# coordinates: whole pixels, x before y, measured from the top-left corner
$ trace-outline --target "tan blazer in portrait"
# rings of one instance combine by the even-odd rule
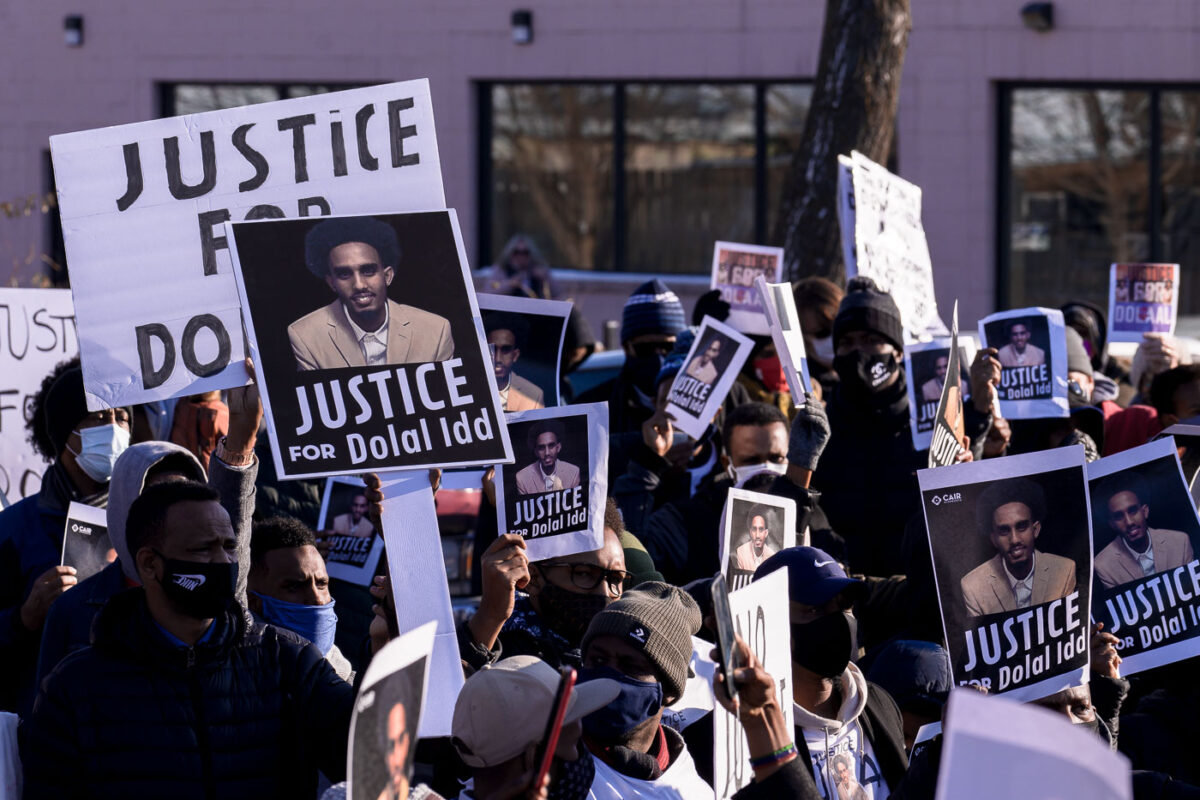
[[[1094,562],[1094,572],[1106,589],[1145,577],[1140,565],[1118,536],[1096,555]],[[1164,529],[1147,528],[1153,552],[1154,568],[1156,573],[1183,566],[1194,559],[1193,548],[1188,536],[1183,532]]]
[[[1001,555],[997,554],[993,558],[970,571],[959,581],[968,615],[979,616],[1015,610],[1016,601],[1003,564]],[[1035,569],[1031,602],[1031,606],[1063,597],[1074,591],[1076,584],[1076,565],[1071,559],[1035,550]]]
[[[756,562],[754,555],[752,542],[746,541],[735,550],[736,562],[736,568],[751,571],[755,571],[761,563],[775,554],[776,550],[771,547],[769,543],[764,543],[762,559]]]
[[[539,462],[535,462],[520,470],[516,475],[515,481],[518,494],[534,494],[543,493],[547,491]],[[556,462],[555,475],[561,483],[561,487],[557,487],[553,490],[574,488],[580,485],[580,469],[576,466],[564,461],[560,460]]]
[[[514,372],[510,372],[507,399],[503,410],[507,412],[521,411],[544,408],[544,394],[542,389],[535,384]]]
[[[935,378],[927,381],[922,385],[922,399],[925,401],[939,401],[941,396],[944,384]]]
[[[1043,350],[1031,344],[1027,344],[1022,361],[1011,343],[999,349],[997,357],[1002,367],[1033,366],[1045,364],[1045,354]]]
[[[366,516],[362,517],[356,526],[352,522],[352,515],[348,512],[335,517],[333,523],[333,530],[335,534],[353,536],[362,538],[372,536],[374,532],[374,528],[372,524]]]
[[[336,299],[329,304],[301,318],[289,326],[288,333],[298,370],[330,369],[366,365],[362,350],[351,328],[340,299]],[[454,344],[448,320],[436,314],[388,300],[388,343],[385,364],[398,364],[446,361],[454,355]]]

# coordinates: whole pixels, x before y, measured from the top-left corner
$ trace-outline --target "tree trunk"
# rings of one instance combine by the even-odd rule
[[[785,246],[785,274],[793,281],[806,276],[822,276],[838,282],[845,280],[837,211],[837,156],[856,149],[878,163],[886,163],[892,144],[902,69],[911,25],[910,0],[827,0],[818,72],[802,138],[784,185],[780,210],[772,240]]]

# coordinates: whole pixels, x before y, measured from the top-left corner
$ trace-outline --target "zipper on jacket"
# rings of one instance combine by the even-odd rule
[[[202,780],[206,797],[215,800],[217,796],[213,771],[211,745],[204,712],[204,703],[200,683],[196,673],[195,664],[196,656],[194,647],[188,647],[186,660],[189,689],[194,713],[196,735],[202,763]]]

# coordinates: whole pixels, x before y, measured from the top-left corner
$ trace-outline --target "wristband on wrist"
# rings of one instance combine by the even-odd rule
[[[750,763],[753,769],[771,765],[784,760],[796,754],[796,748],[794,742],[789,744],[769,754],[756,758],[751,758]]]
[[[254,454],[253,450],[239,453],[235,453],[229,450],[226,445],[226,437],[222,435],[214,452],[215,456],[226,464],[237,467],[247,466],[253,463],[254,458]]]

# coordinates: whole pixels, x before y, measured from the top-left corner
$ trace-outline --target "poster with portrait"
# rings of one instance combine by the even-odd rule
[[[701,439],[724,400],[753,348],[753,342],[729,326],[705,315],[682,367],[676,375],[669,390],[667,412],[673,416],[673,425],[695,439]]]
[[[732,328],[743,333],[767,336],[769,329],[759,293],[755,288],[755,280],[760,277],[774,284],[781,279],[784,253],[783,248],[719,241],[714,243],[711,283],[710,288],[720,290],[722,300],[730,304],[730,313],[725,322]]]
[[[511,461],[511,452],[476,299],[454,210],[417,213],[326,217],[319,220],[275,220],[228,224],[228,235],[252,356],[255,362],[278,475],[285,480],[358,472],[482,465]]]
[[[1174,438],[1183,474],[1195,506],[1200,509],[1200,476],[1200,423],[1200,419],[1193,419],[1170,426],[1156,436],[1155,439],[1170,437]]]
[[[1091,576],[1091,525],[1082,446],[1075,446],[918,471],[918,476],[945,636],[955,684],[985,687],[990,694],[1005,694],[1026,702],[1087,681]]]
[[[446,208],[428,80],[421,79],[50,136],[54,178],[79,328],[83,371],[89,411],[239,386],[247,381],[242,321],[223,222]]]
[[[1178,310],[1180,265],[1155,263],[1113,263],[1110,268],[1108,320],[1108,341],[1141,343],[1144,333],[1174,334]]]
[[[407,798],[413,773],[414,757],[425,701],[436,624],[426,623],[390,641],[369,663],[356,699],[350,725],[347,764],[346,800],[377,800],[381,798]]]
[[[913,445],[916,450],[924,450],[930,447],[940,400],[949,372],[951,356],[951,337],[939,337],[929,341],[906,346],[904,355]],[[967,368],[974,356],[974,345],[972,339],[958,339],[958,361],[962,402],[969,400],[970,383]]]
[[[77,580],[82,581],[97,573],[116,560],[117,554],[108,537],[106,510],[82,503],[70,501],[64,531],[61,565],[75,567]]]
[[[982,347],[996,348],[1001,368],[1001,384],[997,389],[1002,417],[1013,419],[1030,419],[1069,416],[1065,327],[1062,312],[1057,309],[1032,307],[1001,312],[984,317],[978,324]]]
[[[787,573],[785,569],[776,571],[745,588],[730,592],[729,598],[735,633],[746,643],[775,682],[776,698],[791,698],[791,644]],[[714,709],[713,780],[717,800],[726,800],[753,781],[753,773],[744,728],[735,716],[719,706]],[[791,731],[795,722],[792,702],[780,702],[779,706],[784,718],[785,730]]]
[[[435,627],[430,662],[430,676],[425,693],[427,700],[418,730],[421,738],[451,736],[453,707],[464,682],[438,518],[432,489],[426,471],[383,480],[381,488],[384,495],[382,516],[388,571],[394,602],[398,630],[402,634],[433,622]]]
[[[730,487],[723,511],[719,556],[730,591],[735,591],[749,584],[757,568],[766,560],[780,551],[797,545],[796,528],[796,505],[793,499]]]
[[[958,690],[950,694],[945,724],[945,735],[935,800],[994,800],[1068,798],[1087,798],[1091,800],[1133,800],[1130,761],[1112,748],[1088,726],[1072,724],[1062,713],[1037,706],[986,696],[976,691]]]
[[[502,404],[502,410],[507,412],[557,406],[560,401],[560,369],[564,336],[572,304],[568,302],[479,293],[478,298],[488,350]]]
[[[1094,535],[1094,581],[1092,613],[1096,621],[1104,623],[1105,630],[1118,638],[1122,672],[1124,676],[1200,654],[1200,563],[1195,556],[1200,544],[1200,521],[1183,475],[1173,438],[1167,437],[1102,459],[1087,466]]]
[[[799,407],[805,405],[807,394],[812,392],[803,335],[791,283],[769,283],[760,276],[755,284],[762,298],[774,346],[785,375],[794,406]]]
[[[0,492],[7,503],[14,503],[39,491],[43,474],[49,463],[30,445],[26,426],[33,414],[33,403],[44,379],[60,363],[74,357],[79,351],[71,292],[65,289],[1,288],[0,293],[0,322],[6,334],[0,344]]]
[[[517,412],[507,415],[508,430],[516,453],[515,463],[497,465],[495,477],[498,529],[503,532],[520,534],[525,541],[528,560],[535,561],[598,549],[603,545],[604,510],[608,491],[608,405],[603,402]]]
[[[326,479],[319,516],[317,536],[329,547],[325,557],[327,571],[330,577],[360,586],[370,586],[377,569],[383,549],[383,538],[368,517],[369,504],[365,492],[365,484],[358,477],[338,476]]]

